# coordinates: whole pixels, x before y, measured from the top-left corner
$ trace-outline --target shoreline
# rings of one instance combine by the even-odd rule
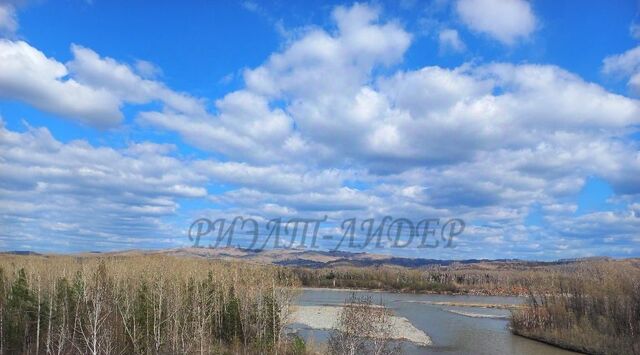
[[[594,354],[595,352],[582,348],[578,347],[562,342],[556,342],[543,336],[539,336],[531,334],[526,334],[518,332],[509,327],[509,331],[514,335],[531,340],[543,343],[550,346],[569,351],[581,354]]]
[[[411,303],[418,303],[436,305],[442,306],[457,307],[485,308],[490,309],[498,309],[511,310],[520,309],[526,306],[519,304],[506,304],[488,303],[466,302],[457,302],[435,301],[417,301],[413,300],[411,301],[405,301]],[[486,297],[492,297],[491,295]]]
[[[427,291],[415,291],[401,290],[377,289],[355,288],[326,287],[319,287],[303,286],[298,289],[305,290],[323,290],[332,291],[355,292],[367,292],[384,293],[382,292],[401,294],[424,295],[432,295],[455,296],[473,296],[496,297],[507,297],[526,298],[526,295],[518,294],[508,294],[502,293],[490,294],[478,292],[449,292]]]

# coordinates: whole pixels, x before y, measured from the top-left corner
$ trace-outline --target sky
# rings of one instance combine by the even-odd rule
[[[464,0],[346,2],[160,1],[0,1],[0,249],[66,252],[172,248],[194,245],[188,234],[193,221],[199,218],[232,220],[236,215],[257,220],[260,239],[269,237],[268,220],[324,219],[319,233],[335,238],[320,238],[316,249],[329,250],[349,234],[343,222],[351,219],[360,233],[367,218],[382,229],[382,245],[345,249],[433,259],[510,258],[545,260],[594,256],[640,257],[640,9],[638,1],[582,1]],[[439,221],[432,237],[440,246],[426,249],[417,242],[394,244],[392,236],[423,236],[418,225],[427,218]],[[450,248],[441,237],[442,226],[450,219],[462,219],[466,226]],[[215,230],[201,238],[203,246],[215,241]],[[248,233],[238,233],[238,245],[247,247]],[[398,223],[383,224],[385,215]],[[275,240],[261,239],[268,248]]]

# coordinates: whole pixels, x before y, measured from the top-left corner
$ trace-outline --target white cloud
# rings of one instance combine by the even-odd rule
[[[44,53],[22,41],[12,41],[4,39],[0,41],[0,97],[23,101],[39,109],[93,126],[102,128],[113,127],[121,121],[123,116],[120,110],[125,103],[142,104],[154,101],[161,101],[169,111],[192,115],[205,115],[204,104],[199,100],[185,94],[174,92],[161,83],[156,81],[142,78],[129,67],[110,58],[102,58],[90,49],[75,45],[70,46],[74,57],[69,63],[63,64],[52,58],[47,58]]]
[[[513,45],[517,40],[526,38],[536,29],[537,21],[529,2],[525,0],[458,0],[455,6],[457,13],[464,24],[474,31],[486,34],[507,45]]]
[[[295,122],[299,132],[308,144],[324,146],[335,157],[332,161],[348,158],[374,169],[398,169],[432,163],[450,163],[471,158],[479,151],[490,151],[506,147],[526,147],[546,140],[561,132],[598,132],[603,129],[621,132],[638,123],[640,107],[636,101],[610,93],[559,68],[550,66],[496,64],[487,66],[472,67],[464,66],[453,70],[436,67],[426,67],[416,71],[400,72],[388,78],[382,77],[376,79],[377,85],[372,87],[365,84],[356,92],[330,91],[321,96],[311,96],[296,93],[287,110]]]
[[[307,167],[332,167],[351,166],[378,174],[398,173],[428,166],[435,179],[421,183],[437,185],[442,195],[430,202],[449,206],[456,203],[450,184],[479,198],[470,204],[485,205],[500,204],[509,199],[516,201],[524,196],[521,206],[542,196],[540,178],[551,178],[547,200],[562,195],[586,174],[607,175],[621,191],[627,191],[635,164],[621,167],[612,156],[632,153],[634,148],[612,144],[618,137],[632,132],[632,127],[640,122],[640,106],[637,101],[608,92],[604,89],[556,66],[497,64],[473,66],[468,64],[452,70],[434,66],[387,75],[372,75],[376,67],[386,65],[390,56],[398,60],[403,54],[410,38],[397,24],[376,24],[377,11],[358,5],[353,8],[333,11],[339,31],[332,35],[317,29],[308,32],[281,52],[271,55],[264,65],[245,71],[246,88],[227,95],[216,103],[218,114],[197,117],[159,112],[141,113],[140,121],[162,128],[178,132],[191,144],[235,159],[261,165],[276,163],[289,165],[304,161]],[[503,180],[490,181],[484,186],[478,186],[472,174],[458,180],[448,177],[441,180],[435,178],[451,171],[439,170],[440,166],[458,170],[490,169],[501,162],[488,158],[494,155],[509,160],[524,156],[531,160],[548,164],[549,173],[542,176],[535,175],[544,168],[501,166],[514,182],[512,189],[499,190],[506,184]],[[393,56],[385,51],[371,50],[366,54],[342,46],[351,42],[353,33],[366,33],[384,37],[373,41],[395,49]],[[599,150],[587,160],[589,148]],[[489,159],[492,163],[486,166],[481,159]],[[556,162],[564,168],[553,167]]]
[[[10,35],[14,34],[17,30],[19,26],[17,17],[15,9],[11,4],[6,4],[0,3],[0,34]]]
[[[194,164],[195,171],[217,182],[258,189],[262,191],[279,193],[283,194],[290,193],[301,193],[307,191],[319,191],[330,189],[340,188],[344,180],[353,175],[348,171],[334,169],[318,170],[311,170],[306,166],[273,165],[269,166],[252,166],[246,163],[230,162],[199,161]]]
[[[443,29],[438,33],[439,47],[441,52],[463,52],[466,47],[462,40],[460,39],[458,31],[451,29]]]
[[[639,94],[640,94],[640,45],[623,53],[606,57],[603,61],[603,66],[602,70],[604,74],[620,78],[629,78],[628,83],[629,88]]]
[[[346,187],[342,187],[323,192],[307,191],[299,193],[280,194],[276,194],[245,188],[235,190],[224,194],[215,200],[224,201],[233,205],[243,207],[242,211],[265,215],[261,208],[266,207],[281,206],[295,213],[305,216],[311,213],[339,215],[347,215],[356,211],[366,213],[371,206],[379,205],[383,202],[376,196]]]
[[[202,102],[185,94],[174,92],[161,83],[153,80],[144,79],[133,72],[130,67],[111,58],[103,58],[90,49],[77,45],[72,45],[71,50],[75,58],[67,64],[69,71],[78,82],[96,88],[102,89],[111,93],[118,97],[121,101],[139,104],[157,100],[163,102],[169,109],[186,114],[201,115],[205,112]]]
[[[141,121],[162,128],[178,131],[189,142],[204,149],[218,151],[231,156],[264,163],[298,158],[308,153],[314,153],[318,159],[327,158],[332,147],[310,143],[294,129],[294,123],[288,111],[270,107],[270,100],[286,97],[303,105],[311,98],[326,99],[328,105],[340,95],[350,96],[353,91],[358,91],[362,82],[366,80],[375,65],[390,65],[399,61],[410,42],[410,36],[395,23],[377,24],[378,10],[362,5],[356,5],[351,8],[338,7],[332,13],[338,29],[334,35],[317,28],[305,34],[282,52],[273,54],[263,66],[245,72],[246,89],[231,93],[215,103],[220,114],[195,117],[161,112],[146,112],[140,115]],[[313,121],[300,119],[295,122],[300,126],[299,130],[306,132],[310,130],[329,136],[337,134],[336,139],[348,133],[343,125],[336,120]],[[368,98],[365,93],[357,110],[366,116]],[[304,108],[288,107],[289,112]],[[331,127],[322,126],[323,122]],[[367,125],[363,120],[360,125]]]
[[[221,113],[216,116],[207,114],[201,115],[191,115],[169,112],[142,112],[137,119],[142,124],[178,132],[187,142],[205,150],[219,152],[236,159],[265,163],[287,160],[301,154],[307,150],[304,142],[299,140],[298,136],[293,132],[293,120],[281,109],[270,109],[268,102],[264,97],[245,91],[238,91],[228,95],[216,102],[216,106]]]
[[[410,44],[411,36],[395,23],[378,24],[379,12],[375,9],[359,3],[350,8],[338,7],[333,12],[333,18],[337,26],[337,33],[333,35],[321,29],[312,30],[293,43],[283,52],[273,54],[263,66],[245,72],[245,81],[249,90],[272,97],[294,93],[308,96],[325,94],[332,91],[344,92],[358,88],[362,80],[366,78],[375,65],[390,65],[399,61]],[[329,74],[332,80],[326,80]]]
[[[51,112],[59,116],[68,117],[89,124],[102,127],[111,126],[123,119],[119,110],[120,102],[112,93],[81,84],[72,78],[67,78],[69,73],[65,65],[53,59],[48,58],[41,52],[22,41],[13,42],[8,40],[0,40],[0,97],[24,101],[42,110]]]
[[[603,61],[603,67],[602,69],[605,74],[614,75],[629,75],[636,72],[640,69],[640,45],[621,54],[608,56]]]
[[[0,238],[21,244],[23,238],[29,238],[38,249],[50,249],[58,243],[71,243],[61,248],[65,250],[90,250],[94,248],[129,248],[144,243],[148,245],[163,245],[162,239],[179,237],[176,227],[166,224],[164,219],[177,213],[179,199],[203,198],[208,194],[202,185],[207,179],[191,171],[189,162],[184,162],[167,154],[172,147],[150,143],[134,144],[122,150],[93,146],[85,141],[75,141],[64,143],[54,138],[46,128],[28,128],[24,133],[8,130],[0,120],[0,218],[3,228]]]
[[[153,63],[148,61],[142,60],[135,60],[135,69],[138,74],[143,78],[148,79],[154,79],[163,75],[162,69]]]
[[[62,143],[44,129],[30,129],[22,134],[2,128],[0,188],[11,210],[4,221],[16,235],[33,238],[21,229],[36,220],[41,231],[65,230],[79,240],[92,234],[126,244],[120,235],[147,236],[159,232],[162,219],[182,213],[177,202],[183,199],[204,199],[215,204],[217,214],[239,213],[260,216],[329,215],[333,218],[394,215],[412,218],[455,216],[487,224],[469,226],[469,240],[461,242],[461,253],[477,256],[482,241],[503,243],[505,253],[542,256],[546,253],[592,251],[592,246],[577,240],[598,230],[597,218],[606,218],[609,227],[620,221],[636,221],[620,214],[575,218],[576,196],[590,175],[609,181],[621,204],[634,204],[640,193],[640,155],[637,142],[625,138],[640,124],[640,102],[611,92],[568,71],[553,65],[465,64],[453,69],[432,65],[409,70],[397,69],[412,39],[397,21],[381,21],[379,9],[359,4],[352,7],[339,7],[331,14],[336,28],[329,30],[315,27],[296,34],[281,51],[275,52],[261,65],[244,71],[245,86],[216,100],[210,112],[205,101],[173,90],[154,78],[154,70],[139,62],[131,66],[77,45],[72,47],[73,60],[63,65],[22,42],[1,42],[16,53],[0,52],[1,65],[15,70],[0,70],[0,95],[25,101],[41,109],[74,117],[73,105],[86,105],[86,112],[96,112],[96,102],[59,101],[60,87],[68,95],[71,87],[111,97],[111,124],[117,123],[121,105],[160,102],[163,108],[138,113],[136,124],[178,133],[186,143],[215,154],[216,159],[190,160],[180,156],[180,144],[133,143],[122,149],[95,146],[83,141]],[[634,54],[625,54],[606,60],[604,72],[640,78]],[[541,230],[523,224],[535,203],[549,222],[566,217],[556,230]],[[93,215],[105,216],[97,226],[84,230],[81,221]],[[620,228],[607,231],[612,241],[629,239],[629,232]],[[510,36],[497,37],[506,44],[528,35],[511,29]],[[443,33],[444,44],[456,47],[457,31]],[[128,234],[124,228],[133,228],[135,219],[143,219],[145,227]],[[574,227],[581,232],[565,240],[559,237]],[[221,192],[211,196],[207,186],[219,186]]]

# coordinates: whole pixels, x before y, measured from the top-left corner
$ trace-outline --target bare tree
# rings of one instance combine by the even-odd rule
[[[270,354],[287,353],[288,340],[281,336],[292,295],[291,286],[295,286],[294,277],[286,269],[281,267],[157,256],[105,257],[72,257],[1,256],[0,261],[0,353],[93,354],[122,354],[213,353],[255,353]]]
[[[381,304],[377,305],[373,303],[370,296],[358,296],[353,292],[341,310],[336,327],[331,333],[328,344],[329,354],[340,355],[373,354],[379,355],[396,354],[401,352],[400,344],[394,344],[390,341],[393,325],[390,310]]]

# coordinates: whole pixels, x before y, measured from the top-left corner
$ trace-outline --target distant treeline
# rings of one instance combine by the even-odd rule
[[[297,281],[285,268],[157,256],[107,257],[76,258],[68,257],[10,256],[0,256],[0,354],[114,354],[259,353],[304,353],[304,343],[281,338]]]
[[[553,285],[555,291],[551,293],[537,285],[532,283],[528,288],[530,294],[526,308],[513,313],[511,325],[514,333],[550,343],[570,349],[593,354],[640,354],[640,266],[632,263],[616,262],[579,263],[569,268],[551,273],[548,278],[549,284]]]
[[[343,266],[331,268],[293,268],[292,272],[298,277],[304,287],[324,287],[366,289],[372,289],[402,292],[412,292],[457,293],[487,295],[526,295],[526,286],[532,282],[542,285],[549,286],[545,279],[551,267],[537,267],[525,268],[506,264],[499,267],[492,265],[474,264],[470,265],[434,266],[420,268],[409,268],[390,266],[355,267]]]

